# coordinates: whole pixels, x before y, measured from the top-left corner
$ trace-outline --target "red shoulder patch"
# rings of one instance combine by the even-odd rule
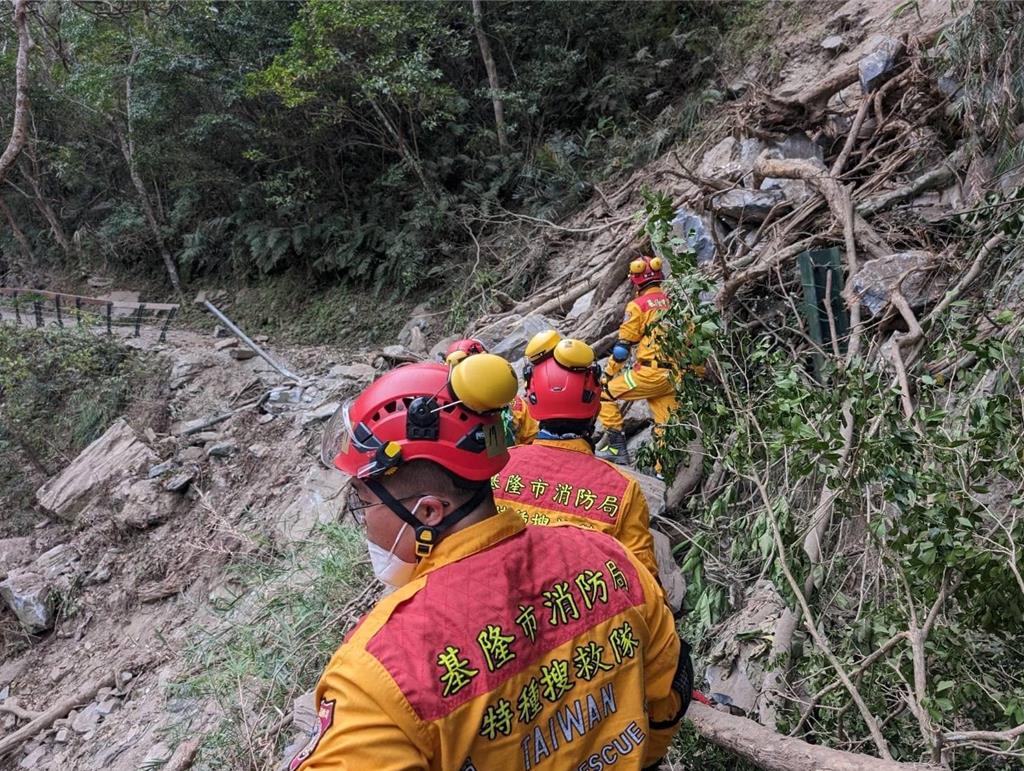
[[[644,603],[643,587],[624,549],[613,537],[572,527],[527,528],[485,550],[429,573],[423,589],[395,608],[387,622],[370,640],[365,649],[384,666],[422,721],[435,721],[472,699],[494,690],[508,679],[543,659],[550,651],[615,616]]]

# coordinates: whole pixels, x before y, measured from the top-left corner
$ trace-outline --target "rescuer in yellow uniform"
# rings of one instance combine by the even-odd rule
[[[291,770],[349,769],[381,771],[531,769],[635,770],[655,767],[669,745],[692,694],[692,667],[655,580],[637,558],[610,536],[573,527],[529,527],[512,512],[497,513],[489,481],[508,461],[498,414],[516,393],[517,382],[507,362],[489,354],[476,354],[452,369],[440,364],[414,364],[389,371],[331,418],[321,454],[352,477],[351,511],[365,525],[374,572],[394,589],[357,625],[329,663],[315,691],[320,720],[306,747],[291,761]]]
[[[647,400],[654,420],[656,434],[660,433],[659,427],[664,425],[677,404],[673,379],[673,365],[662,356],[660,319],[670,307],[670,301],[661,285],[664,279],[663,263],[660,257],[643,256],[631,262],[629,277],[638,294],[627,304],[619,333],[606,367],[599,420],[606,430],[604,441],[596,456],[623,465],[630,462],[623,426],[623,418],[616,401]],[[632,367],[628,363],[634,345],[636,349]]]
[[[539,423],[539,432],[532,445],[511,448],[509,464],[491,481],[499,511],[510,510],[530,524],[548,525],[566,522],[612,535],[630,550],[657,577],[658,571],[646,499],[634,478],[611,463],[594,457],[592,436],[600,403],[600,370],[591,347],[579,340],[563,339],[552,349],[554,354],[528,366],[524,373],[527,406]]]

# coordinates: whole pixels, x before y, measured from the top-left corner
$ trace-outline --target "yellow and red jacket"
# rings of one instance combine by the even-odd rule
[[[321,725],[291,764],[292,771],[458,771],[507,769],[636,771],[662,758],[675,732],[681,701],[672,684],[682,647],[660,589],[648,571],[613,538],[574,527],[530,528],[510,512],[496,515],[445,537],[418,565],[413,581],[382,600],[361,622],[333,656],[315,690]]]
[[[595,457],[591,445],[584,439],[560,440],[538,439],[532,445],[510,448],[510,460],[500,473],[492,478],[492,486],[499,511],[507,509],[529,524],[544,525],[567,523],[609,534],[625,546],[657,577],[658,571],[646,499],[636,480],[613,463]]]
[[[626,305],[624,318],[619,330],[618,339],[635,345],[634,355],[637,362],[643,366],[648,366],[645,362],[665,363],[662,358],[661,343],[663,332],[659,320],[671,306],[670,299],[660,286],[653,286],[645,289]]]
[[[521,396],[517,395],[510,406],[510,411],[513,437],[515,445],[527,445],[532,443],[535,439],[539,430],[539,424],[529,412],[527,401]]]

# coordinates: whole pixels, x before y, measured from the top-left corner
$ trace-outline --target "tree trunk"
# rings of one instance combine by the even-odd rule
[[[71,255],[71,243],[58,216],[43,193],[39,180],[39,172],[37,160],[31,151],[27,150],[24,153],[30,157],[33,172],[29,172],[24,163],[18,165],[21,173],[33,191],[33,201],[36,207],[47,222],[54,238],[58,243],[66,257]]]
[[[15,107],[11,135],[8,144],[0,158],[0,183],[3,180],[24,146],[27,137],[28,117],[28,95],[29,53],[33,46],[29,31],[27,18],[28,0],[12,0],[14,7],[14,21],[18,38],[18,50],[15,63]]]
[[[472,5],[475,30],[482,57],[487,73],[495,118],[496,132],[500,151],[503,155],[508,153],[508,141],[503,112],[503,103],[500,97],[500,83],[493,55],[483,27],[483,20],[481,0],[472,0]]]
[[[27,267],[31,262],[32,257],[30,244],[24,232],[20,229],[14,216],[13,212],[4,200],[0,197],[0,212],[2,212],[6,219],[14,237],[19,244],[23,259]]]
[[[124,158],[125,158],[131,180],[136,191],[146,219],[159,250],[170,281],[177,295],[182,295],[181,283],[174,260],[164,241],[156,215],[144,183],[136,167],[134,148],[134,140],[131,116],[132,94],[132,74],[131,69],[137,59],[137,49],[133,48],[129,64],[129,70],[125,85],[125,99],[126,131],[114,117],[114,126]]]
[[[688,709],[687,717],[701,736],[716,745],[741,757],[760,768],[772,771],[819,771],[824,768],[833,771],[935,771],[938,767],[925,764],[898,762],[806,743],[798,739],[778,734],[753,721],[719,711],[695,701]]]

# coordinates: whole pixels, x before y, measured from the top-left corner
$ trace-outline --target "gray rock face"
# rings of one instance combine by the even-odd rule
[[[503,357],[511,361],[522,357],[529,341],[535,334],[548,329],[557,328],[555,324],[545,317],[538,314],[530,314],[526,316],[512,316],[508,325],[507,330],[497,343],[490,348],[490,352]]]
[[[652,528],[651,532],[655,547],[655,554],[659,569],[659,581],[665,593],[666,600],[674,613],[679,613],[685,600],[687,585],[680,569],[674,559],[669,538],[658,530]]]
[[[237,443],[233,440],[226,440],[212,444],[206,448],[206,453],[207,457],[226,457],[237,451]]]
[[[851,280],[847,292],[848,303],[858,300],[874,315],[884,309],[897,285],[910,306],[916,309],[938,301],[945,290],[945,281],[932,275],[936,257],[930,252],[921,250],[902,252],[865,262]]]
[[[866,95],[877,88],[889,77],[904,49],[903,41],[894,37],[884,37],[872,53],[863,58],[858,65],[861,88]]]
[[[672,221],[672,228],[675,235],[685,240],[688,245],[695,253],[698,263],[702,264],[710,262],[714,259],[717,251],[713,235],[714,224],[707,215],[702,215],[686,207],[681,207]]]
[[[54,622],[52,595],[51,587],[41,574],[29,570],[20,569],[11,572],[5,580],[0,583],[0,595],[13,612],[27,632],[31,634],[39,634],[51,628]]]
[[[765,220],[774,207],[786,203],[787,198],[781,189],[751,190],[736,188],[717,195],[712,200],[712,206],[720,216],[742,223],[759,223]]]
[[[302,416],[301,425],[306,426],[313,423],[318,423],[328,419],[333,416],[340,406],[339,402],[333,401],[322,404],[316,408],[307,412]]]
[[[58,476],[44,484],[36,493],[36,500],[42,508],[52,514],[65,519],[72,519],[91,498],[107,484],[134,473],[142,467],[154,464],[158,459],[154,452],[142,442],[123,418],[118,418],[105,433],[91,444]]]
[[[731,136],[724,139],[704,154],[698,170],[699,176],[715,178],[736,182],[746,179],[752,172],[753,166],[759,154],[764,150],[765,146],[759,139],[747,138],[738,141]]]
[[[186,356],[177,360],[172,367],[169,378],[169,387],[173,390],[177,390],[190,383],[197,375],[208,367],[207,363],[195,357]]]

